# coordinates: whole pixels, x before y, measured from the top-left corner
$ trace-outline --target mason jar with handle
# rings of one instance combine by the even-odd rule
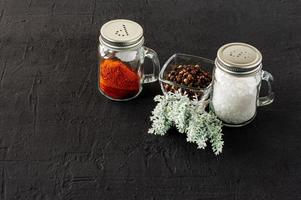
[[[252,121],[255,118],[258,106],[264,106],[273,102],[274,98],[274,93],[272,90],[271,84],[273,80],[273,76],[268,72],[262,70],[262,56],[258,49],[250,45],[243,43],[230,43],[223,46],[218,50],[213,75],[213,88],[211,98],[210,107],[221,121],[227,126],[237,127],[245,125]],[[260,90],[262,80],[266,81],[268,86],[267,95],[260,97]]]
[[[142,84],[154,82],[157,80],[160,69],[159,59],[156,52],[153,50],[144,46],[143,28],[137,23],[133,21],[124,19],[116,19],[118,20],[113,20],[106,23],[101,27],[99,41],[100,41],[99,48],[99,52],[98,81],[98,86],[99,90],[103,95],[112,100],[123,101],[132,99],[138,96],[142,89]],[[145,58],[149,58],[153,62],[152,73],[148,74],[144,73],[143,63]]]

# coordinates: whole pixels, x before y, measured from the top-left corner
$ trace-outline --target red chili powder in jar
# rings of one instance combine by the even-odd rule
[[[139,92],[140,84],[140,78],[138,74],[132,69],[120,60],[108,59],[104,59],[101,63],[99,67],[99,88],[108,96],[115,99],[126,99],[135,96]]]

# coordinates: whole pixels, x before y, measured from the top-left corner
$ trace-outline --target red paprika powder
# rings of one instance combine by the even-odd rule
[[[112,98],[117,99],[126,99],[134,96],[139,93],[140,85],[140,78],[138,74],[129,66],[123,62],[119,60],[115,59],[105,59],[100,63],[99,70],[99,87],[103,92],[103,93]]]

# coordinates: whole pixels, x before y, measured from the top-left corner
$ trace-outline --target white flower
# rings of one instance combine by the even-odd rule
[[[209,101],[198,100],[196,97],[192,102],[187,95],[183,95],[179,92],[173,93],[170,92],[165,95],[158,95],[153,99],[158,103],[154,110],[153,109],[152,115],[150,118],[152,122],[152,126],[148,132],[152,134],[159,135],[165,135],[169,128],[173,125],[177,128],[179,132],[187,134],[187,142],[197,143],[199,149],[204,149],[207,145],[208,140],[211,144],[213,152],[217,155],[222,152],[223,144],[222,135],[222,123],[212,112],[208,113],[204,110]]]

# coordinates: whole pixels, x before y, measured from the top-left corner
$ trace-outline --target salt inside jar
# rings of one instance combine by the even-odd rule
[[[223,46],[218,50],[217,57],[215,61],[215,67],[213,75],[213,89],[210,106],[217,116],[223,121],[225,125],[232,126],[241,126],[250,122],[255,118],[257,106],[267,105],[273,102],[274,96],[271,86],[271,82],[273,79],[272,75],[266,71],[262,71],[262,54],[254,47],[244,43],[231,43]],[[262,79],[267,81],[269,89],[267,97],[259,97],[260,88]]]

